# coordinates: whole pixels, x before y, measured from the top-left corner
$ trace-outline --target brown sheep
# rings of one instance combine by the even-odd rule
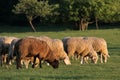
[[[9,48],[9,52],[7,56],[7,65],[11,65],[12,63],[12,61],[14,61],[16,57],[17,56],[13,53],[14,51],[14,49],[15,43],[20,39],[18,38],[14,39],[13,39],[11,43]],[[25,65],[26,68],[28,68],[29,63],[33,63],[33,57],[27,57],[20,62],[24,65]],[[36,63],[35,67],[37,67],[39,63],[39,61],[37,57],[35,64]]]
[[[33,68],[35,65],[36,57],[38,57],[40,62],[39,66],[40,65],[41,68],[41,60],[45,60],[46,61],[51,65],[52,65],[53,68],[58,68],[59,64],[59,58],[54,54],[56,53],[53,53],[47,44],[47,43],[41,40],[39,40],[35,38],[23,38],[25,39],[21,39],[18,41],[17,42],[15,45],[15,51],[14,52],[16,53],[16,57],[17,69],[22,68],[21,64],[21,60],[25,58],[26,57],[34,57]]]
[[[66,44],[67,46],[67,52],[69,57],[74,56],[75,53],[78,53],[76,54],[81,56],[81,64],[83,64],[84,57],[89,56],[94,63],[97,63],[98,58],[97,54],[94,50],[92,46],[89,41],[80,37],[72,37],[68,39]]]

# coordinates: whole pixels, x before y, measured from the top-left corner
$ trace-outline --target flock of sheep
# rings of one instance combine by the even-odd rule
[[[0,65],[2,66],[3,62],[4,63],[7,65],[12,65],[13,61],[16,63],[16,67],[17,69],[22,68],[22,65],[25,65],[26,68],[28,68],[28,66],[31,62],[33,68],[38,66],[38,63],[40,67],[42,67],[42,63],[43,61],[50,65],[54,68],[58,68],[60,60],[63,60],[66,65],[70,65],[71,63],[70,58],[74,58],[79,59],[80,57],[80,62],[81,64],[86,63],[88,63],[88,59],[91,59],[92,62],[96,64],[98,62],[99,54],[100,56],[100,62],[103,63],[103,62],[105,63],[107,62],[107,58],[110,57],[108,53],[107,45],[106,41],[102,38],[94,37],[64,37],[62,40],[58,39],[53,39],[49,37],[45,36],[33,37],[35,36],[30,36],[23,38],[9,37],[3,36],[5,37],[0,37]],[[14,61],[15,60],[17,61]]]

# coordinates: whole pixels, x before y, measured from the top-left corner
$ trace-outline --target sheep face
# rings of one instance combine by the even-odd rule
[[[66,65],[70,65],[71,63],[68,57],[67,56],[64,60],[64,61]]]
[[[96,64],[97,64],[98,58],[98,56],[93,56],[92,58],[92,62]]]
[[[58,68],[59,66],[59,61],[55,59],[55,60],[51,62],[50,61],[46,61],[54,68]]]

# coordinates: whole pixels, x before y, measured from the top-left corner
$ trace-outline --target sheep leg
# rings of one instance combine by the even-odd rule
[[[3,57],[3,62],[6,63],[7,54],[6,53]]]
[[[87,56],[85,57],[84,58],[84,62],[87,63],[88,63],[88,58],[90,57]]]
[[[22,68],[21,61],[21,60],[18,56],[16,59],[17,67],[16,65],[17,69]]]
[[[105,55],[103,55],[104,61],[105,64],[107,61],[107,56]]]
[[[103,56],[104,55],[100,54],[100,63],[103,63]]]
[[[39,57],[39,65],[41,69],[42,67],[42,61]]]
[[[83,56],[81,56],[80,60],[81,58],[80,63],[83,64]]]
[[[32,68],[35,68],[36,56],[34,56],[34,58]]]

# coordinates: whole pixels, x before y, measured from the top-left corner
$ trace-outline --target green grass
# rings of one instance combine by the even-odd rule
[[[82,32],[83,31],[78,31],[70,30],[66,28],[62,29],[61,27],[60,30],[54,29],[52,32],[52,29],[47,30],[43,29],[38,32],[32,33],[34,32],[29,32],[30,29],[26,27],[24,28],[26,29],[19,27],[11,27],[7,26],[8,27],[7,30],[5,25],[5,27],[0,26],[3,28],[0,28],[0,36],[14,36],[22,38],[22,37],[31,36],[39,36],[44,35],[48,36],[52,38],[57,38],[62,39],[63,37],[70,36],[91,36],[102,37],[107,41],[108,45],[108,47],[109,53],[111,57],[109,58],[107,63],[101,64],[98,61],[98,64],[92,64],[92,63],[80,65],[80,61],[72,60],[71,59],[72,65],[67,66],[61,61],[58,69],[54,69],[50,66],[45,66],[47,65],[43,64],[43,68],[40,68],[38,67],[34,69],[31,68],[31,66],[29,66],[29,69],[25,69],[25,68],[18,70],[16,68],[15,64],[11,66],[8,68],[5,67],[5,65],[1,67],[0,68],[0,80],[120,80],[120,29],[113,29],[95,30],[90,30]]]

